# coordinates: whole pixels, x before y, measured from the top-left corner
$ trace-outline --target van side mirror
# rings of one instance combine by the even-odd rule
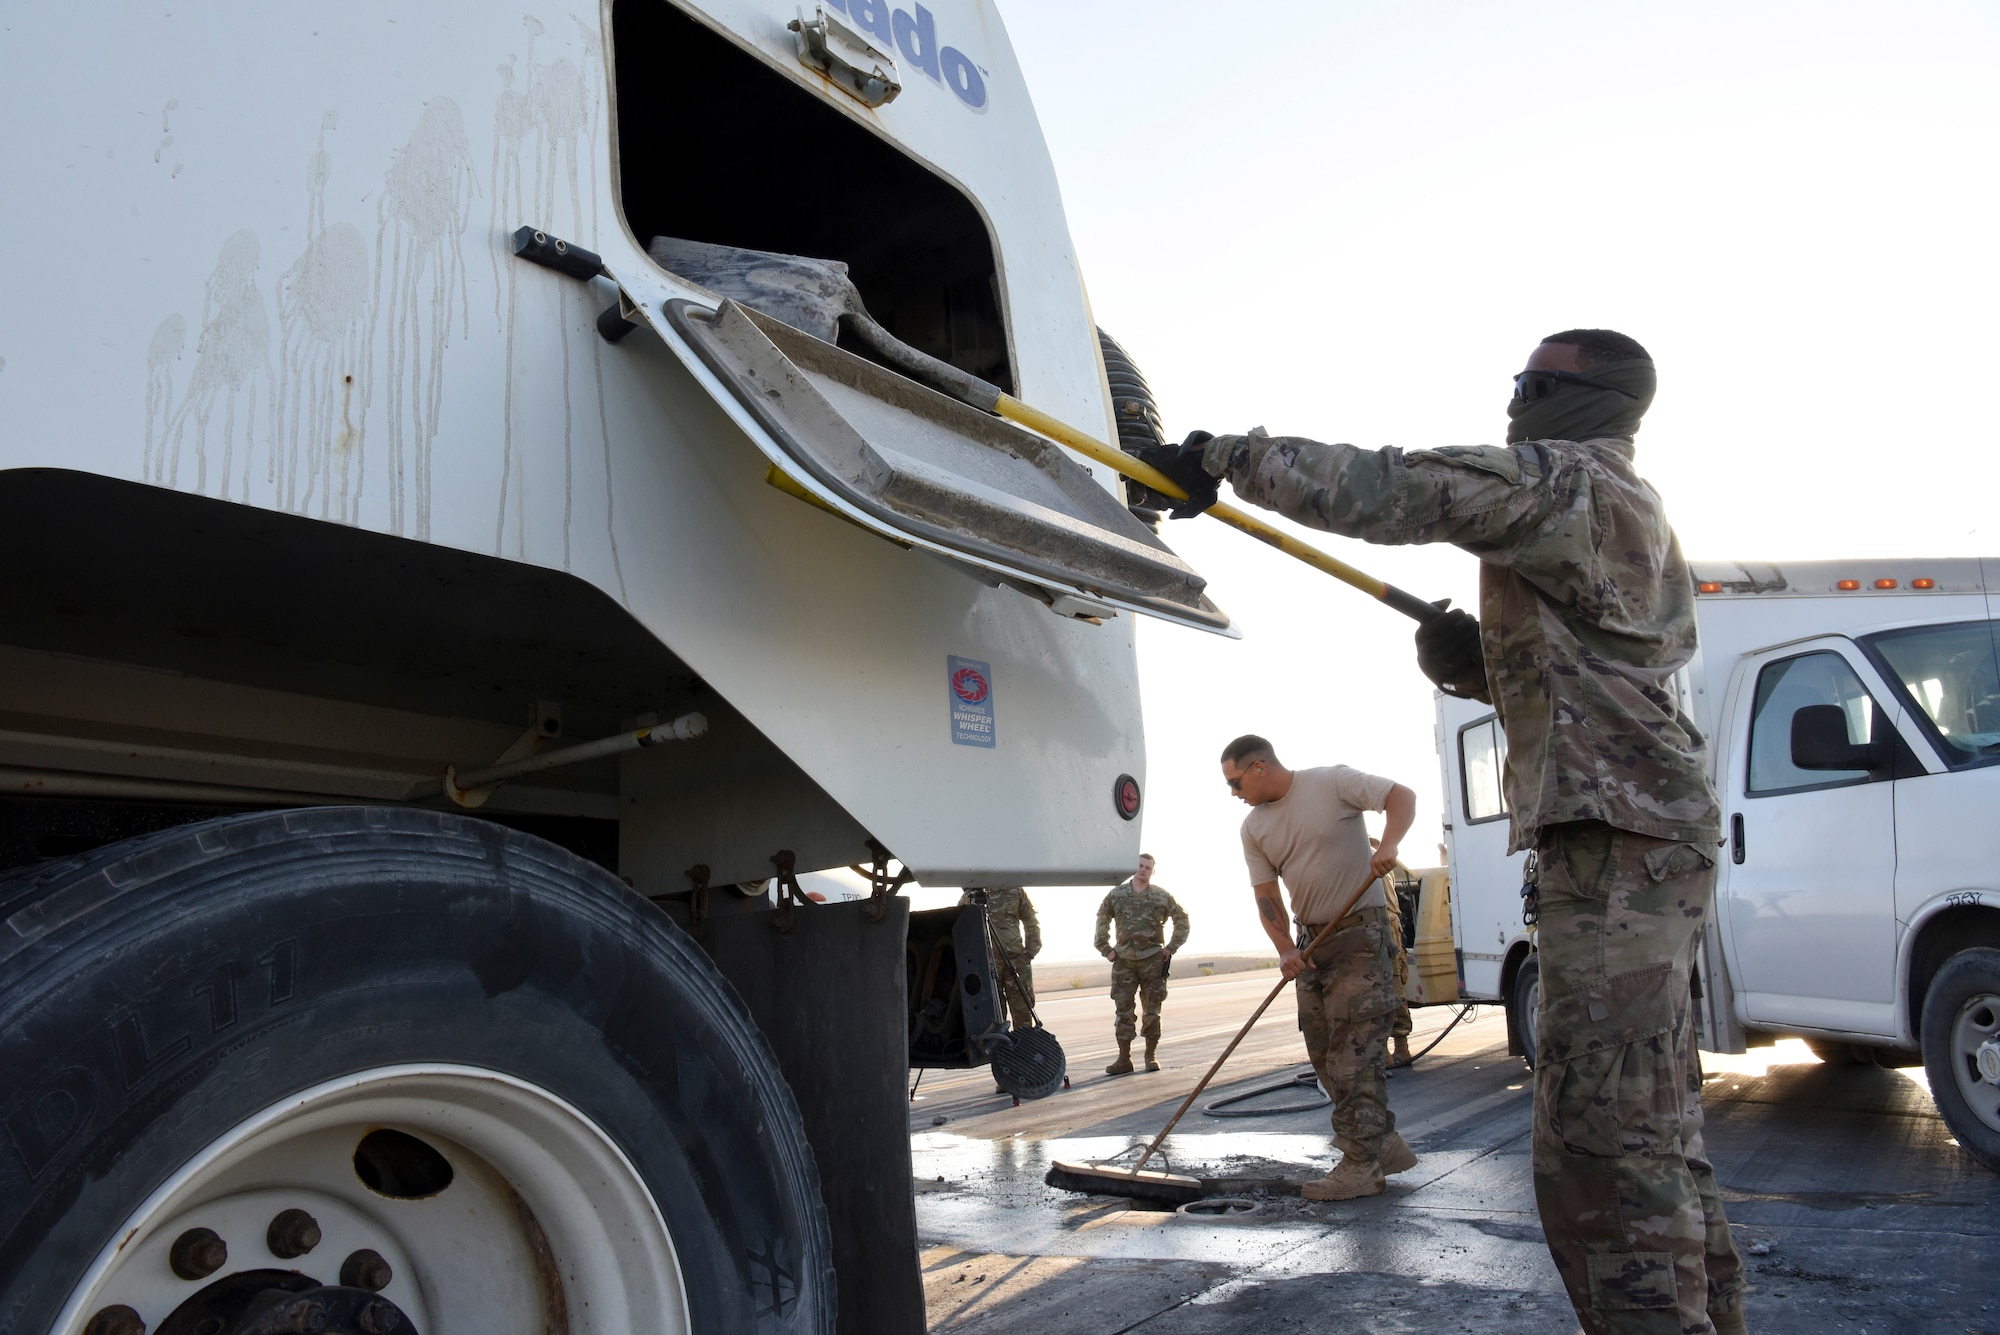
[[[1886,739],[1878,738],[1868,743],[1853,743],[1848,740],[1847,714],[1841,706],[1829,704],[1802,706],[1793,713],[1791,729],[1791,763],[1799,769],[1836,771],[1875,770],[1885,763],[1888,752]]]

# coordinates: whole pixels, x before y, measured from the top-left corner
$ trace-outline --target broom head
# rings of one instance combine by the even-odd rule
[[[1200,1199],[1204,1190],[1197,1179],[1173,1173],[1058,1160],[1052,1162],[1045,1179],[1046,1185],[1069,1191],[1144,1199],[1177,1206]]]

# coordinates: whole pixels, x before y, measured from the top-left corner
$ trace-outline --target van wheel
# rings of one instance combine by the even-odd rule
[[[548,844],[471,818],[407,809],[324,808],[233,817],[150,835],[0,883],[0,1122],[0,1304],[10,1327],[58,1332],[234,1330],[254,1309],[257,1329],[825,1332],[834,1328],[828,1228],[796,1107],[762,1038],[705,956],[659,912],[604,871]]]
[[[1949,959],[1933,978],[1924,1001],[1921,1029],[1925,1068],[1933,1097],[1947,1125],[1961,1146],[1983,1166],[2000,1172],[2000,949],[1978,948],[1962,951]]]
[[[1520,967],[1515,976],[1512,996],[1509,1003],[1516,1032],[1522,1043],[1524,1060],[1530,1071],[1536,1067],[1538,1037],[1537,1018],[1539,1003],[1539,973],[1537,958],[1531,955]]]

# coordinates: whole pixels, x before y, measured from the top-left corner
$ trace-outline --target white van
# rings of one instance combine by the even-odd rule
[[[2000,648],[2000,610],[1992,592],[2000,560],[1854,560],[1776,564],[1694,563],[1701,651],[1676,681],[1684,710],[1711,739],[1711,766],[1725,815],[1715,903],[1698,968],[1703,1047],[1726,1054],[1785,1034],[1801,1036],[1826,1060],[1925,1065],[1936,1102],[1959,1142],[1980,1162],[2000,1170]],[[1511,1047],[1532,1061],[1537,988],[1533,935],[1520,921],[1524,854],[1509,855],[1503,736],[1490,706],[1437,696],[1454,932],[1466,997],[1507,1004]]]

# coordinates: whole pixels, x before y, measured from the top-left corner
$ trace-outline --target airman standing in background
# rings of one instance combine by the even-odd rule
[[[1398,859],[1384,879],[1386,892],[1385,903],[1391,942],[1397,1002],[1391,1028],[1392,1047],[1387,1061],[1390,1068],[1406,1066],[1413,1062],[1408,1039],[1413,1031],[1413,1020],[1407,997],[1409,974],[1408,943],[1405,934],[1405,922],[1399,894],[1402,883],[1413,878],[1408,868]],[[1371,849],[1379,849],[1379,840],[1371,836],[1369,841]]]
[[[1161,1031],[1160,1013],[1165,999],[1172,956],[1185,944],[1190,930],[1188,915],[1171,894],[1151,881],[1156,859],[1143,853],[1133,876],[1106,895],[1097,914],[1094,948],[1113,964],[1111,993],[1116,1013],[1115,1032],[1120,1054],[1105,1070],[1108,1075],[1132,1073],[1131,1046],[1136,1033],[1145,1035],[1145,1070],[1158,1071],[1157,1049]],[[1144,1029],[1135,1028],[1135,992],[1143,1005]],[[1175,930],[1170,942],[1164,940],[1165,922],[1171,917]],[[1111,928],[1115,919],[1118,941],[1112,945]]]

